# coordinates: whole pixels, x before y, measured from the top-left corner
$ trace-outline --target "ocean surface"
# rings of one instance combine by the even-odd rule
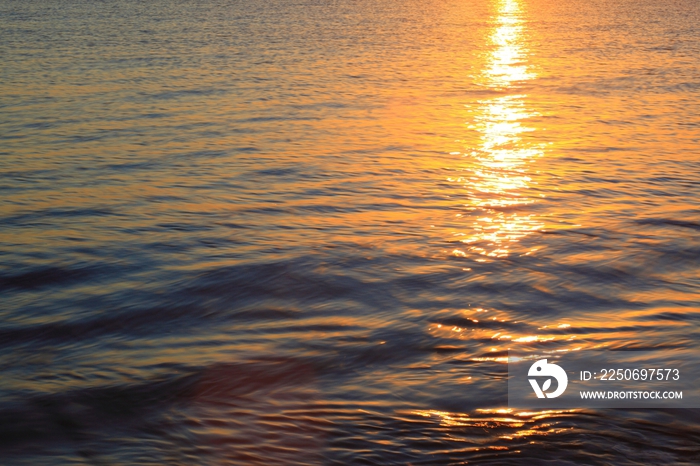
[[[700,352],[700,3],[696,0],[4,0],[0,2],[0,465],[647,465],[700,464],[700,410],[583,410],[519,411],[507,408],[507,351],[527,352],[605,348],[657,350],[666,355]]]

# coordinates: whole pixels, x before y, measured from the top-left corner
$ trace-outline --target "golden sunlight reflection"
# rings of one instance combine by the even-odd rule
[[[435,410],[415,410],[410,413],[426,418],[433,418],[439,421],[441,425],[448,427],[478,427],[486,429],[499,428],[515,429],[510,433],[500,438],[511,439],[515,437],[543,436],[561,432],[571,428],[561,428],[548,421],[567,416],[577,412],[577,410],[558,410],[524,411],[519,412],[508,408],[499,408],[495,409],[477,409],[473,414],[448,412]]]
[[[453,413],[434,410],[417,410],[412,413],[424,417],[434,417],[438,418],[441,424],[445,426],[470,427],[497,427],[504,424],[513,427],[523,427],[527,421],[512,416],[511,410],[504,410],[494,413],[490,413],[495,415],[480,417],[482,416],[472,416],[462,413]]]
[[[478,307],[461,310],[461,316],[464,320],[462,325],[448,324],[443,324],[441,316],[436,315],[434,321],[428,324],[427,331],[435,337],[451,340],[475,340],[495,345],[489,349],[490,353],[511,349],[511,344],[535,345],[545,343],[555,342],[566,345],[552,352],[559,352],[577,351],[588,348],[590,344],[579,341],[582,328],[578,326],[573,327],[570,323],[555,321],[543,326],[530,324],[513,319],[512,315],[508,311]],[[489,354],[471,358],[472,361],[485,361],[507,363],[508,358],[497,354]]]
[[[489,258],[508,257],[522,238],[541,228],[544,224],[532,215],[518,213],[517,208],[537,201],[526,193],[533,182],[528,174],[528,163],[542,154],[542,146],[525,140],[522,135],[535,129],[523,125],[526,120],[538,114],[527,107],[524,93],[512,93],[521,87],[523,82],[533,78],[534,74],[529,71],[525,61],[527,53],[522,39],[524,26],[521,16],[520,5],[517,0],[504,0],[500,3],[498,15],[491,39],[494,48],[489,55],[483,72],[479,77],[479,84],[497,96],[479,101],[473,110],[471,129],[476,130],[479,135],[478,147],[465,154],[472,162],[467,175],[454,180],[463,184],[469,191],[469,201],[466,207],[473,212],[473,222],[469,233],[458,232],[459,241],[465,245],[452,250],[453,256],[464,257],[473,254],[486,256],[475,260],[482,262]],[[535,250],[521,251],[525,256]]]

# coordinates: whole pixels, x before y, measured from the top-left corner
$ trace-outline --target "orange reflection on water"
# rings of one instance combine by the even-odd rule
[[[512,83],[529,79],[533,77],[523,60],[526,54],[526,50],[522,44],[522,35],[524,27],[521,17],[521,6],[517,0],[502,0],[499,6],[499,15],[496,21],[498,25],[492,34],[491,39],[496,48],[491,54],[489,66],[484,76],[490,81],[486,84],[490,87],[510,87]]]
[[[542,146],[525,140],[522,134],[535,130],[524,125],[525,120],[538,114],[527,107],[524,93],[508,94],[520,87],[523,82],[536,76],[528,70],[525,60],[527,54],[523,38],[524,25],[521,18],[520,5],[517,0],[503,0],[499,6],[499,14],[491,38],[494,48],[488,57],[486,66],[480,77],[480,85],[493,92],[503,95],[479,101],[471,128],[479,132],[479,146],[468,154],[472,160],[471,175],[460,179],[469,191],[469,203],[465,206],[476,214],[470,233],[457,233],[470,252],[489,257],[506,257],[510,255],[515,243],[543,226],[542,222],[533,216],[519,212],[514,209],[537,201],[526,193],[532,184],[528,171],[528,163],[542,154]],[[456,248],[452,253],[457,256],[467,256],[465,252]]]
[[[546,436],[563,432],[571,428],[557,426],[558,420],[577,412],[577,410],[546,410],[529,412],[525,411],[518,412],[512,409],[504,408],[478,409],[471,413],[448,412],[435,410],[415,410],[410,413],[423,417],[436,419],[444,427],[475,427],[485,429],[496,429],[505,430],[504,434],[511,434],[499,436],[503,439],[512,439],[516,437]],[[508,449],[506,445],[498,446],[484,446],[480,448],[491,449]]]
[[[474,416],[464,413],[456,413],[433,410],[419,410],[413,411],[413,414],[419,415],[423,417],[436,417],[443,426],[458,427],[472,427],[493,428],[503,426],[518,428],[524,426],[526,422],[521,419],[512,417],[511,410],[504,409],[490,415],[481,416],[481,410],[476,410],[479,415]]]

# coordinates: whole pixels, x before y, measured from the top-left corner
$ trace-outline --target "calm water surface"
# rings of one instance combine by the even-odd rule
[[[495,464],[607,465],[700,464],[700,416],[693,410],[508,411],[505,351],[590,350],[595,347],[657,349],[669,355],[700,351],[700,4],[695,0],[373,0],[33,1],[4,0],[0,5],[0,456],[6,465]]]

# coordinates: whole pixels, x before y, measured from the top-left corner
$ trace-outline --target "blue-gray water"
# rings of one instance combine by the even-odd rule
[[[700,464],[700,420],[695,410],[591,410],[532,412],[507,411],[505,354],[509,348],[524,352],[605,347],[700,353],[700,4],[695,0],[530,0],[182,1],[2,0],[0,10],[0,463],[6,465],[494,464],[609,465]]]

